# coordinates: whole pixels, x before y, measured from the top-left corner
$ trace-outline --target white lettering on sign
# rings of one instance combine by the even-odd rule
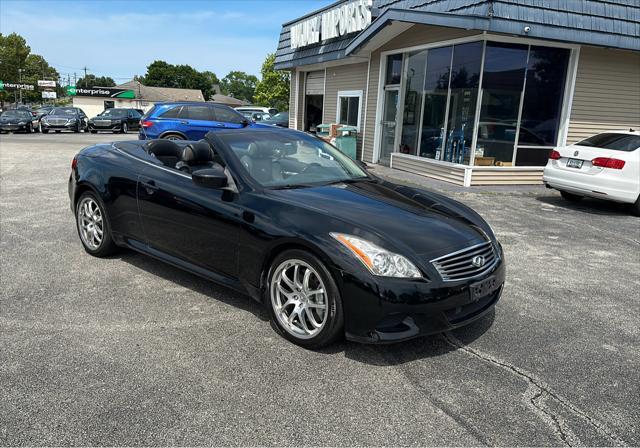
[[[371,22],[371,6],[372,0],[356,0],[325,12],[320,15],[311,18],[290,27],[290,36],[291,48],[295,49],[342,36],[365,29]]]

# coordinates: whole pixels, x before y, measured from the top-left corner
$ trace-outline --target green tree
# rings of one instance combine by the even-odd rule
[[[10,34],[5,36],[0,32],[0,81],[9,82],[19,82],[20,78],[20,69],[24,69],[26,60],[30,52],[30,48],[23,37],[15,33]],[[7,100],[13,100],[13,92],[2,91],[0,94],[0,102],[4,103]]]
[[[201,90],[205,99],[209,99],[212,95],[214,81],[218,79],[213,72],[200,72],[188,65],[176,65],[170,64],[164,61],[157,60],[148,66],[145,76],[140,78],[140,82],[148,86],[176,88],[195,89]]]
[[[221,89],[224,94],[232,96],[235,98],[252,102],[258,80],[256,76],[247,74],[247,73],[240,71],[232,71],[221,80]]]
[[[288,110],[289,104],[290,78],[290,73],[287,71],[281,71],[275,70],[275,52],[267,55],[261,69],[261,79],[256,86],[254,100],[258,104],[262,106],[273,107],[281,111]]]
[[[112,87],[117,86],[115,82],[111,77],[105,76],[101,76],[97,77],[93,74],[89,74],[85,77],[81,78],[76,82],[76,86],[84,88],[99,87]]]

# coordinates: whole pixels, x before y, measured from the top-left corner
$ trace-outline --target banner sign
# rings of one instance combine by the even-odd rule
[[[55,88],[56,86],[56,81],[52,80],[39,80],[38,79],[37,84],[39,87],[48,87]]]
[[[371,11],[372,0],[356,0],[339,6],[324,12],[320,15],[318,15],[291,26],[290,31],[290,45],[292,49],[300,48],[320,42],[339,37],[362,30],[369,26],[372,20]]]
[[[56,99],[57,97],[57,96],[55,91],[42,91],[42,98],[45,99]]]
[[[19,83],[7,83],[0,81],[0,91],[9,90],[23,90],[34,91],[36,86],[32,85]]]
[[[91,88],[79,88],[75,86],[67,86],[67,95],[72,96],[102,97],[115,98],[135,99],[135,94],[134,90],[128,89],[95,87]]]

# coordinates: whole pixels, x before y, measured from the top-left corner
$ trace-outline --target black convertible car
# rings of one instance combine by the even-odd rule
[[[68,191],[84,250],[95,256],[104,256],[123,245],[243,292],[266,305],[280,334],[309,349],[326,345],[341,335],[360,342],[392,342],[463,326],[489,312],[502,294],[505,275],[504,254],[489,225],[475,211],[445,196],[383,181],[327,143],[308,134],[276,127],[211,132],[199,142],[159,140],[100,144],[83,149],[73,160]]]

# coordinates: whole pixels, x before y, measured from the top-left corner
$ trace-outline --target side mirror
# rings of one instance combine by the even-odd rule
[[[201,169],[193,172],[192,175],[192,181],[197,185],[208,188],[219,189],[226,187],[228,182],[227,177],[222,167],[219,165],[212,168]]]
[[[241,123],[243,127],[247,127],[249,124],[249,122],[246,118],[242,120]]]

